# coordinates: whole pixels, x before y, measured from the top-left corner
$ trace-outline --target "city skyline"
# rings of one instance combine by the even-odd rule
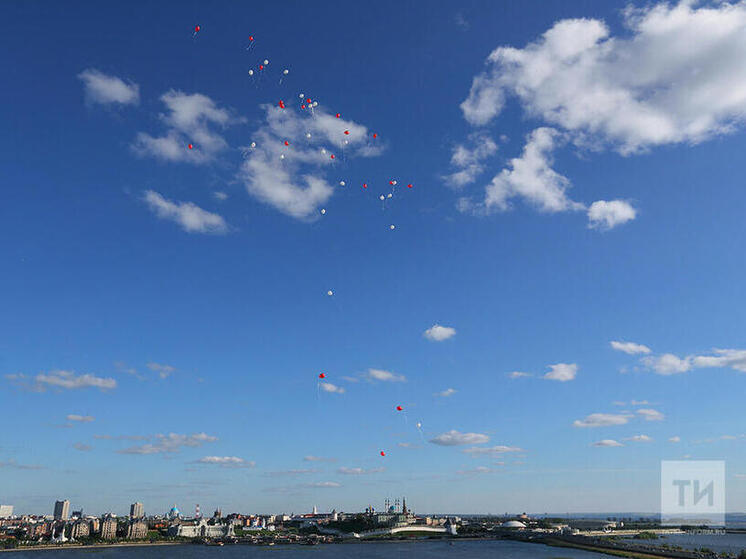
[[[60,498],[75,510],[126,514],[133,502],[159,514],[173,506],[264,512],[360,509],[373,496],[402,495],[427,513],[657,512],[661,460],[725,460],[728,512],[746,511],[746,429],[741,418],[746,362],[742,245],[746,135],[745,2],[538,2],[405,3],[389,1],[370,8],[331,1],[308,11],[305,4],[247,6],[158,4],[9,4],[7,39],[18,48],[3,54],[9,82],[0,105],[9,133],[0,139],[5,188],[0,210],[0,247],[6,264],[0,278],[0,401],[10,424],[0,444],[0,502],[15,506],[15,514],[45,512]]]

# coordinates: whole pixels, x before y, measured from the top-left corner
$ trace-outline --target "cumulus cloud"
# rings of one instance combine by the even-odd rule
[[[84,84],[85,95],[86,101],[90,103],[107,104],[118,104],[122,105],[135,104],[139,104],[139,86],[132,82],[126,82],[118,77],[105,74],[95,69],[91,68],[85,70],[77,76]]]
[[[228,227],[222,216],[209,212],[190,202],[177,202],[167,199],[157,192],[148,189],[145,194],[143,199],[149,207],[159,218],[169,220],[178,224],[186,231],[192,233],[204,233],[220,234],[228,232]]]
[[[243,468],[254,467],[255,462],[246,460],[242,458],[233,456],[206,456],[192,463],[200,464],[215,465],[226,468]]]
[[[195,164],[203,164],[214,160],[217,155],[229,146],[219,131],[227,127],[245,121],[234,116],[230,110],[218,107],[213,100],[202,94],[189,94],[179,91],[171,90],[160,97],[168,112],[160,115],[160,119],[167,129],[163,136],[153,136],[141,131],[136,137],[132,147],[136,154],[171,162],[185,162]],[[188,144],[193,144],[193,149],[188,149]]]
[[[431,341],[440,342],[449,339],[456,335],[456,331],[455,328],[434,324],[433,326],[427,329],[424,333],[424,337]]]
[[[455,172],[442,177],[448,187],[459,189],[474,182],[484,170],[483,161],[496,153],[498,148],[496,143],[488,136],[482,133],[474,133],[469,136],[468,145],[458,144],[452,149],[451,166]]]
[[[653,440],[652,438],[646,435],[642,434],[638,435],[637,435],[629,437],[624,439],[625,441],[638,442],[652,442]]]
[[[637,213],[635,208],[629,202],[622,200],[613,200],[609,201],[599,200],[592,203],[588,209],[587,214],[589,221],[589,229],[609,230],[619,225],[623,224],[636,218]]]
[[[643,359],[643,364],[655,372],[662,375],[670,375],[684,373],[697,368],[729,368],[741,372],[746,372],[746,350],[732,349],[714,349],[712,355],[691,355],[681,358],[673,354],[668,353],[657,356],[651,356]]]
[[[627,424],[632,415],[626,414],[594,413],[581,420],[576,420],[572,423],[574,427],[587,428],[593,428],[607,426],[620,425]]]
[[[383,472],[386,468],[381,467],[366,469],[358,467],[341,467],[337,469],[337,473],[345,475],[365,475]]]
[[[83,422],[93,422],[95,418],[92,416],[87,416],[75,414],[69,414],[65,417],[68,421]]]
[[[519,447],[508,446],[504,445],[496,445],[498,446],[486,447],[473,447],[465,449],[462,452],[475,456],[486,455],[497,455],[506,453],[525,452],[525,450]]]
[[[451,430],[437,436],[430,440],[431,443],[444,446],[474,445],[487,443],[489,439],[488,435],[477,433],[462,433],[456,430]]]
[[[641,408],[636,411],[637,414],[642,417],[647,421],[660,421],[664,420],[665,416],[663,413],[654,409],[645,408]]]
[[[403,375],[400,375],[395,373],[383,370],[376,369],[370,368],[365,375],[368,380],[376,381],[389,382],[405,382],[407,378]]]
[[[623,352],[630,355],[643,354],[647,354],[651,353],[651,349],[645,345],[639,344],[633,342],[611,341],[610,344],[614,350]]]
[[[449,397],[458,392],[454,389],[452,388],[448,388],[438,393],[436,393],[437,396],[444,397]]]
[[[465,118],[476,126],[485,124],[501,113],[507,96],[515,96],[528,114],[571,132],[576,141],[601,146],[610,146],[625,155],[659,145],[685,142],[697,143],[716,135],[731,132],[743,123],[746,112],[746,69],[742,63],[746,52],[746,4],[742,2],[720,2],[698,6],[698,2],[682,1],[677,4],[659,2],[640,9],[628,8],[624,13],[625,35],[613,36],[605,23],[596,19],[566,19],[557,22],[538,39],[523,48],[499,47],[488,56],[486,70],[474,79],[468,98],[461,105]]]
[[[341,394],[345,393],[345,389],[336,385],[326,382],[320,384],[321,389],[325,391],[325,392]]]
[[[57,389],[75,389],[92,387],[102,390],[116,389],[117,385],[116,379],[110,378],[100,377],[90,374],[83,374],[79,375],[70,371],[54,370],[47,373],[40,373],[33,377],[28,376],[22,373],[18,373],[5,375],[6,379],[21,388],[42,392],[51,387]]]
[[[217,437],[211,436],[204,433],[197,433],[189,435],[172,433],[167,434],[158,434],[154,436],[154,442],[135,446],[120,450],[119,453],[124,454],[141,454],[141,455],[179,452],[182,447],[199,447],[206,443],[217,441]]]
[[[624,446],[623,444],[615,440],[609,439],[606,439],[599,441],[592,444],[592,446],[599,447],[620,447]]]
[[[327,181],[325,173],[336,168],[343,157],[348,160],[354,157],[372,157],[380,154],[383,149],[370,144],[368,129],[364,125],[329,114],[321,107],[315,107],[313,116],[307,111],[299,112],[263,104],[266,116],[264,124],[252,135],[252,147],[244,149],[245,158],[241,166],[238,177],[252,196],[291,217],[302,219],[310,219],[318,215],[317,210],[330,199],[333,193],[332,185]],[[289,142],[289,146],[284,145],[285,140]]]
[[[550,371],[545,374],[543,378],[556,381],[565,382],[574,380],[576,376],[578,368],[577,364],[573,363],[572,364],[558,363],[559,364],[549,365]]]

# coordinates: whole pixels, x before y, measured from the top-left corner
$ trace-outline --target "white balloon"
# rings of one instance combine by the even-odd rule
[[[339,184],[340,186],[344,186],[346,185],[345,181],[340,181]]]
[[[288,69],[284,69],[283,72],[284,75],[288,75],[289,74],[289,70]]]
[[[392,194],[390,192],[387,196],[387,198],[392,198]]]
[[[316,101],[315,101],[312,103],[313,107],[317,107],[318,106],[318,102]]]
[[[255,148],[257,144],[255,143],[257,142],[252,142],[251,144],[251,148]]]
[[[333,292],[334,291],[331,290],[327,291],[327,295],[330,296],[334,295],[333,294]]]
[[[250,69],[248,72],[249,75],[252,76],[253,76],[254,72],[253,69]]]
[[[397,181],[395,179],[393,182],[392,180],[392,185],[395,185],[393,186],[397,185]]]
[[[347,145],[348,144],[348,140],[344,140],[344,144]]]
[[[282,160],[285,158],[285,154],[281,154],[280,157],[281,161]]]
[[[305,97],[304,93],[300,93],[299,96],[299,98],[303,99]]]
[[[382,201],[386,200],[385,199],[384,195],[380,195],[379,199]]]
[[[306,138],[310,139],[311,138],[311,134],[310,132],[306,134]]]
[[[422,423],[419,422],[415,425],[417,425],[417,428],[421,428],[422,424]]]
[[[326,213],[326,209],[321,209],[320,213],[323,215]]]
[[[267,65],[269,64],[269,60],[267,59],[265,59],[263,63],[265,64],[263,65]]]
[[[326,154],[326,150],[323,148],[322,147],[321,152],[322,154]]]
[[[395,225],[391,224],[393,225],[390,225],[390,230],[394,230],[395,229]]]

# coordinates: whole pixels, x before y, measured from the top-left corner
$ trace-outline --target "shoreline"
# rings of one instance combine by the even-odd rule
[[[105,543],[100,543],[88,545],[79,544],[63,545],[59,545],[45,544],[33,546],[21,546],[10,549],[0,549],[0,553],[7,552],[11,553],[16,552],[42,551],[55,550],[61,550],[100,549],[122,547],[150,547],[163,546],[186,545],[194,545],[190,542],[119,542],[107,544]]]

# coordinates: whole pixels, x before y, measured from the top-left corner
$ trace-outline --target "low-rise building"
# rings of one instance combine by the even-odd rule
[[[219,538],[232,536],[234,535],[232,522],[226,525],[219,523],[210,524],[205,518],[182,522],[171,526],[168,528],[168,535],[174,537],[179,537],[194,538],[198,537],[209,538]]]

